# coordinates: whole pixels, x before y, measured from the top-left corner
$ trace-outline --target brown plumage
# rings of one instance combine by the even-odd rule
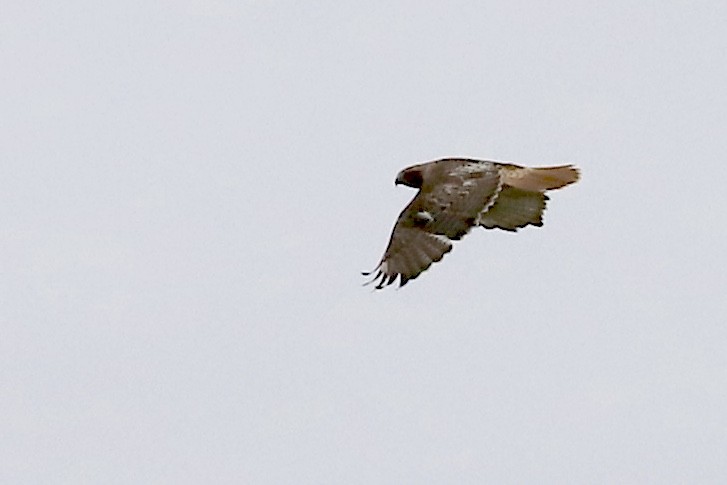
[[[400,287],[415,278],[452,249],[451,241],[460,239],[473,227],[479,225],[486,228],[496,228],[513,231],[528,225],[541,226],[547,197],[544,191],[561,188],[578,180],[580,172],[571,165],[537,168],[522,167],[514,164],[468,159],[443,159],[409,167],[398,173],[395,183],[419,189],[417,194],[401,213],[395,225],[387,248],[377,267],[364,275],[376,274],[367,284],[376,282],[376,288],[381,289],[395,282],[398,276]]]

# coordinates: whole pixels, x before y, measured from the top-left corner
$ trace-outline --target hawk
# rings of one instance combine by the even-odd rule
[[[576,182],[579,178],[579,170],[571,165],[534,168],[524,167],[509,163],[459,158],[447,158],[405,168],[396,176],[395,185],[402,184],[420,190],[398,217],[383,257],[374,270],[362,274],[367,277],[377,272],[366,284],[377,283],[375,289],[381,289],[399,280],[399,288],[418,276],[452,249],[452,241],[460,239],[476,226],[514,231],[527,225],[542,226],[542,215],[548,198],[544,191],[557,189]]]

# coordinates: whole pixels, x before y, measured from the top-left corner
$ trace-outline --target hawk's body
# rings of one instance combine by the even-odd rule
[[[510,231],[529,225],[542,226],[542,216],[547,198],[544,191],[559,188],[578,181],[579,171],[571,165],[539,168],[528,168],[512,164],[468,159],[444,159],[407,167],[398,174],[395,183],[420,189],[418,193],[402,212],[395,225],[387,248],[377,267],[367,275],[378,271],[371,282],[378,281],[376,288],[380,289],[391,284],[400,276],[400,287],[415,278],[452,249],[451,240],[458,240],[474,226],[480,225],[486,228],[498,228]]]

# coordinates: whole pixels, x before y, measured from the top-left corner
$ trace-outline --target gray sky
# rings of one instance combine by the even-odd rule
[[[568,2],[434,2],[90,1],[46,2],[4,1],[0,33],[0,470],[1,483],[298,483],[302,484],[503,483],[727,483],[727,259],[724,248],[727,165],[727,4],[720,1]],[[404,289],[372,293],[358,273],[376,266],[398,213],[415,192],[392,184],[401,167],[445,156],[469,156],[537,165],[576,163],[583,170],[582,182],[552,194],[544,228],[509,233],[477,230],[455,245],[453,252]]]

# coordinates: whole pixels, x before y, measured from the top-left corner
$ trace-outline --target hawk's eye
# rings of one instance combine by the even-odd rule
[[[417,188],[421,188],[423,181],[421,172],[417,170],[413,170],[404,173],[404,179],[407,185],[411,187]]]

